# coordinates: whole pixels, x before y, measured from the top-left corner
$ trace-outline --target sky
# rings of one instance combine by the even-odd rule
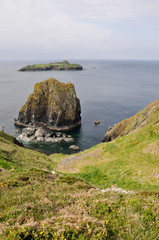
[[[116,59],[151,60],[159,60],[159,0],[70,0],[0,0],[0,60],[6,60],[57,59]]]

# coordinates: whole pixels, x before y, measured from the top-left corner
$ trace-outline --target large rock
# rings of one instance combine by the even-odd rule
[[[27,126],[30,124],[35,124],[42,123],[50,127],[50,129],[67,131],[73,129],[81,125],[81,119],[80,115],[81,111],[80,102],[76,95],[73,83],[62,83],[55,79],[51,78],[50,79],[43,81],[39,83],[35,84],[33,93],[29,96],[27,101],[24,106],[20,109],[18,118],[15,122],[16,125]]]
[[[69,148],[69,149],[74,150],[80,150],[80,148],[76,145],[71,145]]]

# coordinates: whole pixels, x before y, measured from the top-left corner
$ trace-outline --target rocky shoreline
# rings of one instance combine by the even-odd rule
[[[40,122],[37,123],[37,125],[42,125],[40,126],[46,127],[47,125],[48,129],[49,129],[53,131],[60,131],[65,132],[73,130],[81,126],[81,119],[80,121],[76,123],[69,126],[59,126],[61,127],[54,126],[50,126],[44,123]],[[27,128],[33,125],[32,123],[26,124],[23,123],[15,119],[14,122],[15,126]]]
[[[70,143],[74,141],[74,140],[71,135],[67,135],[66,133],[59,132],[55,132],[47,127],[34,125],[23,129],[21,134],[17,137],[17,140],[20,142],[41,143],[39,142],[62,143],[60,142]]]

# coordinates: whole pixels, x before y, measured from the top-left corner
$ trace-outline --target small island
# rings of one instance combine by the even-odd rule
[[[40,71],[57,70],[62,71],[66,70],[66,71],[83,70],[83,67],[81,65],[77,64],[72,64],[65,60],[66,61],[52,63],[46,64],[35,64],[26,66],[18,70],[21,71]]]

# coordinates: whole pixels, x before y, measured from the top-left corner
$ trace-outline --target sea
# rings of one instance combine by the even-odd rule
[[[19,135],[15,130],[19,130],[20,133],[22,128],[17,128],[14,124],[14,118],[16,118],[21,107],[27,100],[29,94],[33,91],[35,83],[42,81],[51,77],[66,83],[71,82],[74,84],[76,92],[81,104],[81,112],[82,122],[81,127],[69,133],[73,136],[74,140],[73,144],[79,146],[81,152],[82,151],[102,142],[103,138],[109,127],[123,120],[132,116],[144,108],[152,102],[159,98],[159,61],[146,61],[124,60],[71,60],[69,62],[81,64],[84,70],[82,71],[53,71],[31,72],[23,72],[17,71],[22,67],[30,64],[55,62],[56,58],[54,61],[33,60],[29,61],[0,61],[0,128],[4,126],[4,131],[16,137]],[[33,149],[42,151],[48,154],[57,153],[62,153],[69,154],[74,152],[68,148],[72,144],[64,143],[39,143],[33,144],[24,143],[24,146]],[[96,119],[102,122],[98,125],[93,124]]]

